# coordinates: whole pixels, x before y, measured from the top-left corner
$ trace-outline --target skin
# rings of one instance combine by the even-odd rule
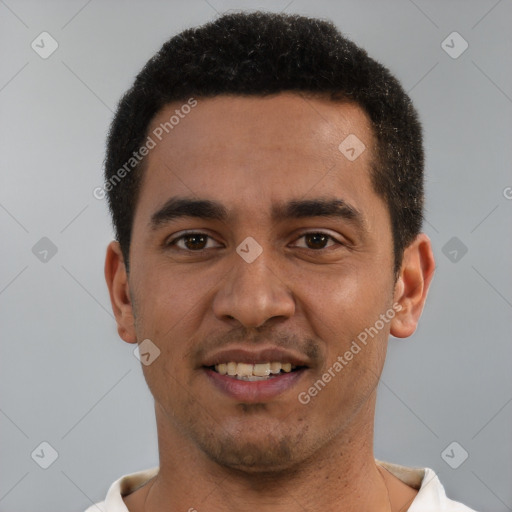
[[[406,248],[398,279],[393,274],[394,260],[390,219],[385,202],[372,188],[369,171],[375,144],[368,118],[358,106],[284,92],[267,98],[222,96],[198,100],[198,104],[149,154],[133,224],[129,277],[117,242],[111,242],[107,249],[105,274],[120,337],[129,344],[149,338],[162,351],[156,360],[142,370],[155,402],[160,462],[159,475],[124,499],[131,512],[172,510],[263,511],[322,510],[371,511],[406,510],[417,492],[374,463],[373,431],[377,384],[385,361],[388,336],[407,337],[415,331],[435,267],[429,238],[422,233]],[[200,366],[201,356],[237,344],[254,350],[265,345],[281,345],[309,360],[310,366],[293,388],[263,403],[240,403],[213,387]],[[311,217],[274,222],[269,214],[273,203],[320,197],[343,199],[362,213],[364,230],[343,218]],[[152,214],[172,196],[221,201],[231,215],[224,221],[188,217],[175,219],[152,231],[148,226]],[[308,390],[365,329],[373,325],[395,303],[402,307],[368,344],[306,405],[299,403],[297,393]],[[352,163],[337,148],[348,134],[356,134],[367,149]],[[264,249],[257,259],[249,264],[234,250],[249,235]],[[166,248],[163,243],[182,234],[189,229],[211,236],[206,241],[191,237]],[[170,104],[157,114],[148,133],[171,116],[181,104]],[[331,237],[323,240],[302,235],[320,231]]]

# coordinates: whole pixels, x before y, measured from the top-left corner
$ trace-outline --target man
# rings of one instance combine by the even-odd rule
[[[117,238],[107,248],[105,273],[120,338],[129,343],[138,343],[143,372],[155,401],[160,467],[120,477],[97,507],[108,512],[234,511],[465,511],[470,509],[449,499],[432,469],[413,469],[373,459],[373,428],[377,386],[384,363],[389,335],[406,338],[415,331],[435,268],[430,241],[421,230],[423,210],[423,156],[421,126],[408,96],[389,71],[343,37],[331,23],[304,17],[258,13],[225,15],[202,27],[187,30],[168,41],[146,65],[120,103],[109,134],[105,185]]]

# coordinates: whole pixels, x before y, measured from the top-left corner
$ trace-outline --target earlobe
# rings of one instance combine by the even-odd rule
[[[391,323],[390,334],[400,339],[412,335],[415,331],[425,303],[429,288],[435,269],[435,263],[430,240],[426,234],[420,233],[410,245],[405,249],[399,276],[395,285],[394,300],[401,308],[396,314]]]
[[[131,300],[127,274],[121,249],[117,241],[112,241],[107,247],[104,271],[106,281],[109,291],[112,308],[116,320],[119,336],[128,343],[137,343],[134,321],[133,306]]]

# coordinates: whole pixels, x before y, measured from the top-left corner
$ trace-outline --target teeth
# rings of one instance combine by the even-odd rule
[[[253,371],[254,365],[243,363],[238,363],[236,372],[238,376],[244,377],[253,375]]]
[[[280,372],[281,368],[281,363],[277,362],[273,362],[271,363],[270,364],[270,372],[273,374],[277,374]]]
[[[258,363],[260,364],[255,364],[253,367],[252,374],[256,376],[260,376],[261,377],[270,375],[270,363]]]
[[[228,362],[215,365],[215,371],[222,375],[226,375],[249,381],[264,380],[278,374],[282,371],[288,373],[297,368],[290,363],[273,362],[252,364],[244,363]]]

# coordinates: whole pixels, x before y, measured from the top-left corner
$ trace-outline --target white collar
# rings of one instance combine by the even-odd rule
[[[475,512],[475,511],[457,502],[451,500],[446,497],[445,490],[434,471],[429,468],[413,468],[377,460],[375,461],[405,483],[419,491],[407,512],[430,512],[442,510],[448,512]],[[129,512],[122,498],[135,491],[159,473],[159,466],[141,471],[123,475],[110,486],[105,500],[89,507],[85,512]]]

